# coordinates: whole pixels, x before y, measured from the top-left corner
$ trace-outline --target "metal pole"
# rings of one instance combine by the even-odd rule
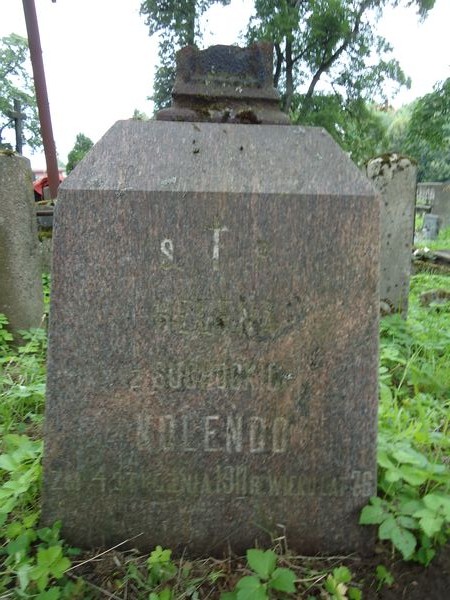
[[[27,30],[31,61],[33,72],[35,89],[45,156],[47,167],[47,173],[51,197],[56,198],[59,185],[59,175],[55,145],[52,128],[48,97],[45,76],[37,17],[34,0],[23,0],[23,6]]]

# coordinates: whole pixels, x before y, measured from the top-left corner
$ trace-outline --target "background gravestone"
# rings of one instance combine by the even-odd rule
[[[431,212],[434,214],[439,216],[439,221],[440,229],[444,229],[450,226],[450,182],[424,182],[417,185],[417,197],[418,201],[425,201],[425,203],[431,205]]]
[[[377,383],[379,204],[369,183],[324,130],[298,127],[130,120],[116,123],[61,187],[55,217],[45,454],[44,523],[62,519],[65,539],[77,545],[107,545],[137,536],[130,544],[146,550],[158,544],[193,555],[243,551],[256,543],[271,544],[271,536],[286,533],[290,548],[307,552],[367,549],[373,539],[370,529],[358,526],[359,512],[376,489],[376,427]]]
[[[440,224],[440,220],[439,216],[431,213],[429,213],[424,215],[423,224],[422,234],[424,239],[432,240],[437,239],[439,232]]]
[[[26,329],[41,325],[44,308],[40,266],[36,217],[32,184],[32,173],[28,159],[20,156],[0,153],[0,313],[5,313],[9,321],[11,330]]]
[[[410,158],[393,153],[380,156],[368,161],[366,168],[367,174],[381,194],[381,229],[380,234],[381,244],[380,267],[380,298],[381,302],[388,305],[392,311],[407,315],[414,230],[417,166]]]

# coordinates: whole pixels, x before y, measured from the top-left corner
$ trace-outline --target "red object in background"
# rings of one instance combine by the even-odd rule
[[[33,182],[33,186],[35,195],[35,200],[42,200],[44,195],[44,188],[49,187],[49,183],[48,176],[45,175]],[[59,182],[61,183],[64,179],[63,175],[59,172]]]

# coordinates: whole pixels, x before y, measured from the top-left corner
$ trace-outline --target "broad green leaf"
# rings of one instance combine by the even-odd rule
[[[235,592],[222,592],[220,596],[220,600],[237,600],[237,593]]]
[[[431,548],[426,548],[422,546],[417,551],[415,556],[418,561],[425,566],[428,566],[429,564],[436,554],[435,550]]]
[[[334,569],[333,570],[333,576],[337,582],[342,583],[348,583],[350,582],[352,577],[351,574],[350,570],[346,567],[345,566],[341,566]]]
[[[28,585],[30,580],[30,572],[32,568],[30,564],[23,564],[16,571],[19,582],[20,590],[24,591]]]
[[[435,493],[431,493],[424,496],[423,501],[426,507],[436,512],[440,512],[445,515],[446,519],[450,521],[450,496],[442,494]]]
[[[386,469],[391,469],[396,468],[394,464],[390,459],[387,452],[384,450],[378,450],[377,455],[377,461],[379,465],[380,466]]]
[[[376,506],[368,505],[370,506],[365,506],[362,510],[359,521],[359,524],[364,525],[375,524],[379,524],[383,522],[386,518],[388,514],[381,505]]]
[[[48,590],[40,592],[35,598],[35,600],[58,600],[61,596],[61,590],[58,586],[53,586]]]
[[[362,592],[361,590],[357,588],[352,587],[348,589],[348,599],[351,600],[362,600]]]
[[[402,474],[400,468],[394,468],[386,471],[385,475],[385,479],[390,483],[394,483],[402,479]]]
[[[400,512],[406,515],[412,515],[420,509],[423,508],[423,504],[421,500],[412,499],[412,500],[408,499],[400,503],[399,508]]]
[[[408,530],[400,527],[396,525],[393,529],[391,537],[392,542],[396,548],[400,551],[404,559],[407,560],[411,557],[414,552],[417,542],[416,537]]]
[[[407,446],[401,446],[403,447],[394,448],[392,451],[392,455],[399,463],[403,463],[414,465],[418,467],[426,467],[428,461],[426,457],[412,448]]]
[[[380,525],[378,535],[381,540],[392,539],[392,534],[394,530],[397,525],[395,519],[392,515],[383,521],[384,522]]]
[[[9,472],[13,472],[18,469],[19,465],[20,465],[11,454],[2,454],[4,455],[0,455],[0,468],[4,470]]]
[[[418,486],[423,484],[429,477],[429,475],[426,471],[416,468],[418,467],[407,465],[402,465],[399,469],[402,478],[407,482],[414,486]]]
[[[32,568],[29,574],[30,579],[36,582],[39,591],[44,591],[47,585],[49,578],[49,570],[47,566],[41,565],[43,566],[36,566]]]
[[[444,523],[444,518],[439,516],[432,516],[428,515],[420,518],[419,522],[420,526],[427,536],[432,537],[440,531]]]
[[[259,578],[254,576],[248,576],[242,578],[237,584],[237,600],[267,600],[268,598],[265,586],[261,582]]]
[[[159,600],[171,600],[172,594],[172,592],[170,588],[166,587],[159,593]]]
[[[346,600],[347,596],[346,597],[347,587],[344,583],[338,583],[332,575],[328,575],[324,585],[325,589],[332,595],[333,600]]]
[[[49,567],[62,556],[62,547],[59,545],[56,546],[54,546],[47,548],[39,548],[37,555],[37,564],[40,566],[45,566]]]
[[[380,564],[376,568],[376,576],[379,581],[382,585],[385,584],[388,586],[392,585],[394,582],[394,578],[392,574],[385,566]]]
[[[400,526],[405,528],[408,529],[417,529],[418,525],[418,524],[417,520],[409,516],[402,515],[397,517],[397,522]]]
[[[294,593],[296,588],[295,587],[296,576],[294,572],[290,569],[284,568],[277,568],[272,574],[269,581],[269,587],[270,587],[276,590],[288,593]]]
[[[277,560],[277,555],[271,550],[264,551],[257,549],[249,549],[246,554],[248,563],[252,570],[263,579],[268,579],[275,569]]]

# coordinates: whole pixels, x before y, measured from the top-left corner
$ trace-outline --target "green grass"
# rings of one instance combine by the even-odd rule
[[[438,238],[434,240],[421,240],[414,244],[416,247],[421,248],[427,247],[431,250],[444,249],[450,249],[450,227],[449,227],[439,232]],[[421,231],[422,227],[418,228],[417,225],[421,221],[416,221],[416,231]]]
[[[361,523],[377,525],[380,539],[406,560],[412,560],[427,565],[450,536],[450,450],[449,419],[450,397],[450,304],[423,306],[419,302],[420,292],[448,286],[448,277],[420,274],[412,277],[408,321],[395,316],[382,319],[380,338],[380,393],[378,461],[379,469],[378,494],[362,512]],[[0,428],[2,439],[0,462],[0,564],[0,598],[35,598],[43,600],[103,598],[97,584],[70,571],[71,563],[77,551],[64,545],[59,536],[60,523],[51,528],[39,528],[43,413],[45,398],[46,333],[42,330],[25,332],[20,347],[14,347],[2,316],[0,322]],[[145,598],[151,600],[169,600],[176,597],[197,598],[201,585],[215,586],[223,580],[221,589],[230,589],[230,597],[240,598],[247,583],[258,587],[261,598],[275,593],[264,578],[251,572],[242,584],[234,575],[212,561],[189,563],[171,561],[170,551],[159,548],[148,557],[129,556],[126,560],[119,576],[114,574],[116,569],[112,563],[107,587],[116,599],[125,590],[134,590],[130,598]],[[328,594],[330,598],[359,598],[358,589],[348,585],[352,575],[335,563],[327,571],[304,574],[299,589],[316,594]]]

